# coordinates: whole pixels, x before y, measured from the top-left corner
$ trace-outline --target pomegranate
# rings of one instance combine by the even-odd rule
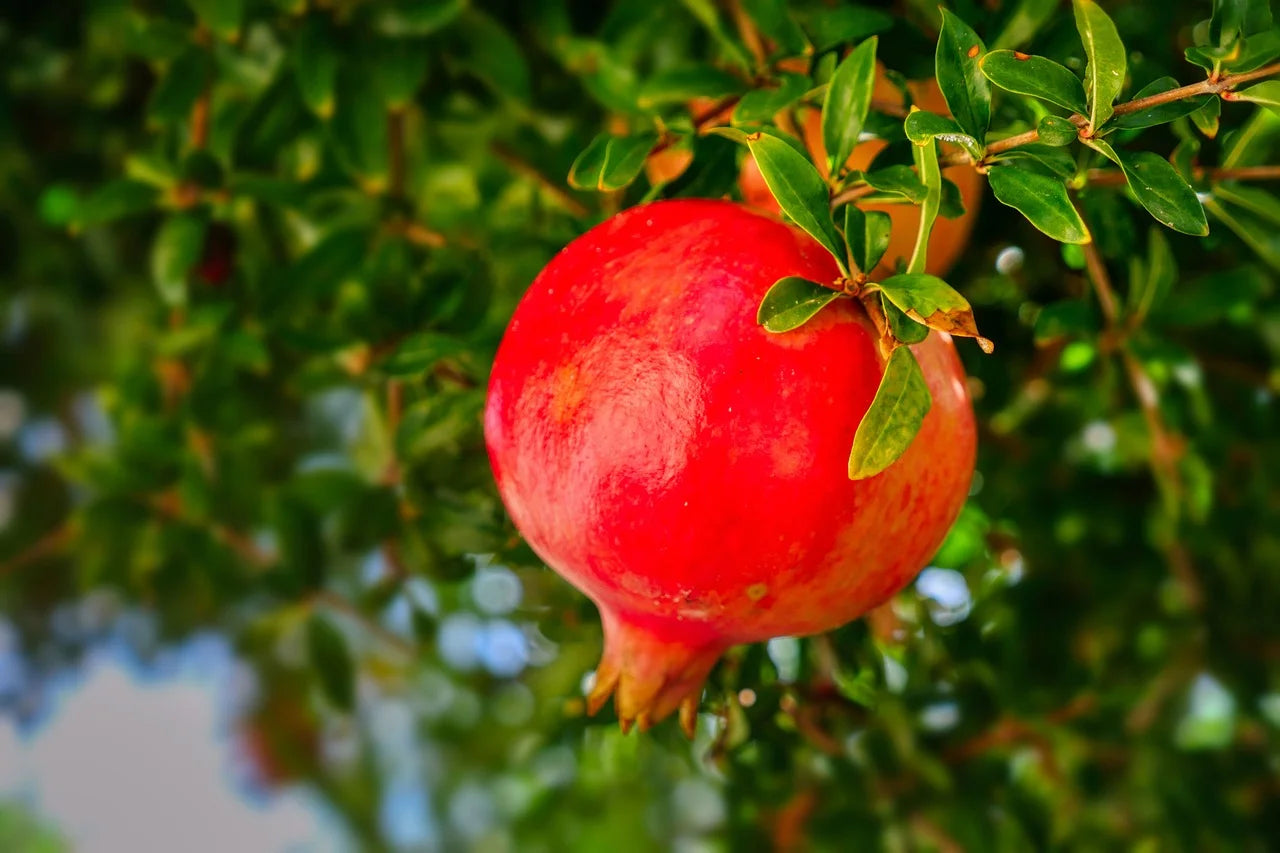
[[[902,457],[878,476],[851,482],[846,465],[854,433],[876,392],[884,365],[873,326],[855,300],[839,299],[797,330],[773,335],[756,324],[757,306],[773,282],[786,275],[833,283],[840,273],[832,257],[812,239],[778,220],[727,201],[675,200],[642,205],[622,212],[572,242],[541,272],[517,308],[493,365],[485,419],[486,440],[499,491],[518,529],[541,558],[599,605],[606,643],[587,706],[593,714],[613,692],[621,725],[647,727],[677,709],[689,732],[703,682],[718,657],[733,644],[824,631],[852,620],[902,589],[934,553],[965,500],[974,465],[975,427],[961,367],[949,337],[936,331],[914,349],[934,399],[920,432]]]

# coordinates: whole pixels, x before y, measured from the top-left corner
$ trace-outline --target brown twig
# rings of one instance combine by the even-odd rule
[[[74,537],[74,528],[71,522],[65,522],[39,538],[25,549],[6,561],[0,563],[0,577],[6,576],[53,555],[62,550]]]
[[[502,143],[492,143],[491,152],[514,171],[534,181],[563,208],[573,216],[586,217],[590,211],[586,206],[571,194],[560,184],[547,176],[517,152]]]
[[[1183,485],[1178,463],[1186,447],[1183,439],[1167,427],[1161,411],[1157,387],[1143,365],[1127,345],[1127,330],[1123,329],[1118,302],[1106,266],[1096,242],[1083,244],[1087,275],[1094,287],[1109,335],[1119,342],[1119,354],[1127,377],[1137,400],[1152,442],[1150,464],[1157,483],[1176,503],[1181,501]],[[1198,611],[1203,605],[1202,587],[1189,555],[1181,544],[1176,541],[1165,550],[1170,570],[1183,592],[1190,607]],[[1083,221],[1085,214],[1076,204]]]
[[[1217,94],[1228,100],[1232,100],[1230,93],[1235,86],[1280,74],[1280,62],[1253,71],[1206,80],[1153,95],[1136,99],[1116,105],[1113,110],[1113,116],[1122,116],[1165,104],[1204,94]],[[1035,129],[993,142],[986,146],[987,157],[1039,141],[1039,132]],[[975,163],[966,152],[958,151],[940,158],[940,165],[943,167]],[[1079,113],[1068,117],[1085,134],[1089,133],[1088,119]]]

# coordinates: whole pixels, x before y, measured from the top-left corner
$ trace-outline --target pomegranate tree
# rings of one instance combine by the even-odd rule
[[[775,281],[793,275],[821,283],[841,280],[838,264],[816,241],[781,221],[724,201],[677,200],[643,205],[620,213],[571,243],[541,272],[516,310],[494,363],[485,420],[488,447],[499,490],[517,527],[542,559],[599,605],[606,645],[587,704],[593,713],[613,694],[622,725],[646,727],[679,708],[685,730],[691,728],[702,684],[718,657],[733,644],[826,631],[856,618],[907,585],[938,547],[965,500],[974,466],[975,426],[961,366],[948,335],[936,331],[912,347],[933,400],[917,434],[899,459],[877,475],[853,481],[846,472],[850,446],[885,371],[879,332],[857,300],[838,299],[797,330],[772,335],[757,323],[757,307]]]

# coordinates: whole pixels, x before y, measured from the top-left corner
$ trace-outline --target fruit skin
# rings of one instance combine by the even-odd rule
[[[942,175],[957,184],[965,209],[964,214],[954,220],[940,216],[935,220],[927,253],[925,271],[934,275],[945,275],[954,265],[966,247],[981,204],[984,182],[972,165],[958,165],[944,169]],[[920,207],[908,204],[864,204],[859,208],[887,212],[892,220],[891,239],[886,253],[870,276],[878,280],[893,274],[898,260],[908,260],[913,250],[920,222]],[[776,214],[780,210],[752,157],[743,160],[738,186],[746,204],[760,210]],[[822,139],[820,111],[811,109],[804,113],[802,135],[806,146],[824,177],[828,174],[826,151]],[[945,115],[950,113],[935,80],[929,79],[907,83],[915,107]],[[872,139],[856,145],[847,162],[848,169],[865,170],[887,145],[884,140]],[[902,94],[883,74],[883,66],[879,66],[872,99],[901,106],[904,102]],[[944,152],[953,149],[944,145]]]
[[[823,631],[850,621],[905,586],[937,549],[966,497],[974,465],[975,429],[962,369],[949,337],[936,332],[914,347],[934,400],[917,438],[899,460],[878,476],[854,483],[846,475],[852,438],[878,387],[883,365],[872,327],[858,303],[839,299],[797,330],[776,336],[756,325],[756,308],[767,289],[785,274],[831,283],[840,274],[832,258],[810,238],[777,220],[726,201],[676,200],[643,205],[621,212],[570,244],[543,270],[519,304],[495,359],[485,417],[486,440],[498,488],[516,526],[543,560],[598,604],[605,630],[605,650],[588,707],[594,712],[615,688],[619,719],[645,727],[680,707],[683,724],[691,727],[700,686],[717,658],[732,644]]]

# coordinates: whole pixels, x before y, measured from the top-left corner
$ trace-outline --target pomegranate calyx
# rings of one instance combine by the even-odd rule
[[[620,725],[625,734],[634,725],[645,731],[678,709],[680,725],[685,734],[692,739],[696,722],[696,714],[702,687],[713,666],[730,644],[686,623],[646,620],[641,622],[626,615],[613,613],[606,607],[600,607],[604,633],[604,651],[596,671],[594,684],[587,698],[587,712],[593,715],[613,696]]]

